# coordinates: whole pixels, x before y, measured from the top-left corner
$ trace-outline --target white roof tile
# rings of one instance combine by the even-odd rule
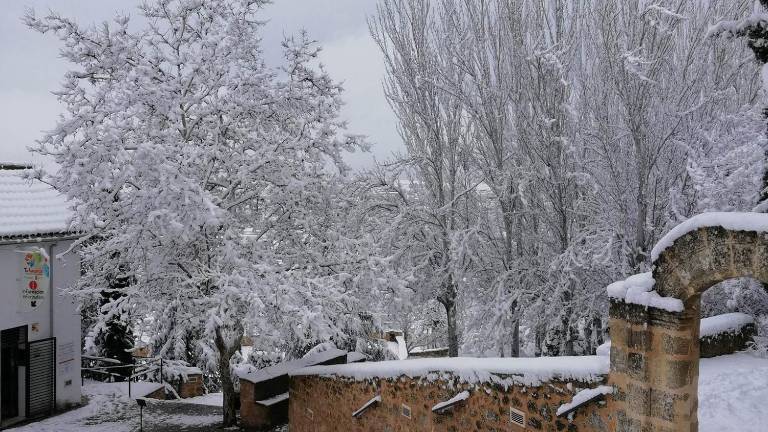
[[[69,226],[72,215],[67,198],[50,186],[40,181],[22,178],[23,170],[0,170],[0,237],[10,237],[60,233],[72,231]]]

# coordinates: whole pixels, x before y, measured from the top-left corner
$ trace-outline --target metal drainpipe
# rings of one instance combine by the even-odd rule
[[[54,303],[55,299],[54,276],[54,261],[53,248],[58,244],[55,242],[49,244],[48,250],[49,268],[49,275],[50,319],[50,337],[54,338],[54,344],[57,345],[58,341],[54,333],[54,328],[55,310]],[[54,411],[56,411],[57,403],[56,399],[58,394],[58,369],[58,360],[56,357],[58,354],[58,347],[54,346],[54,356],[53,360],[54,364],[54,380],[53,384],[54,404]]]
[[[55,315],[54,300],[55,296],[54,281],[54,269],[53,271],[54,263],[53,248],[58,244],[54,242],[48,245],[49,273],[49,293],[50,301],[49,299],[50,307],[50,337],[54,337],[54,323]],[[56,365],[58,364],[57,359],[54,359]]]

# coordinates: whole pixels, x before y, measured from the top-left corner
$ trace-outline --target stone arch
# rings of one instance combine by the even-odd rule
[[[638,431],[697,432],[700,302],[701,294],[717,283],[733,278],[750,277],[768,285],[768,236],[765,232],[728,229],[718,226],[705,226],[682,234],[658,255],[653,264],[654,289],[661,297],[672,297],[682,301],[684,309],[678,313],[612,299],[610,307],[611,363],[609,381],[618,390],[611,401],[616,431],[623,432]],[[768,215],[759,215],[767,220]]]
[[[675,240],[672,246],[662,251],[654,262],[653,274],[655,281],[655,289],[662,297],[674,297],[682,300],[687,309],[690,303],[695,303],[702,293],[714,285],[725,280],[743,277],[751,277],[768,285],[768,246],[768,234],[756,231],[743,231],[729,230],[719,226],[699,228],[684,235]]]

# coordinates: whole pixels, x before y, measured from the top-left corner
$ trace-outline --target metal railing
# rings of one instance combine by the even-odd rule
[[[91,356],[82,354],[81,377],[83,385],[86,377],[104,382],[128,382],[128,396],[132,398],[132,382],[137,382],[139,377],[144,377],[148,379],[155,379],[159,383],[164,383],[163,374],[163,359],[158,357],[143,357],[133,356],[134,363],[124,363],[118,360],[104,357]],[[153,372],[158,372],[157,376]]]

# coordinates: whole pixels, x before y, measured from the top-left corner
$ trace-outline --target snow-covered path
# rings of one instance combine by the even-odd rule
[[[700,432],[763,432],[768,430],[768,359],[759,358],[748,354],[736,354],[700,360],[699,393],[699,405],[698,412]]]
[[[88,400],[87,405],[44,420],[12,429],[13,432],[131,432],[139,430],[139,410],[136,402],[128,398],[123,384],[94,383],[90,382],[83,387],[83,392]],[[216,406],[216,401],[222,399],[214,394],[195,399],[194,403],[171,401],[159,401],[148,399],[147,406],[144,410],[144,430],[156,432],[176,431],[187,432],[210,431],[216,429],[222,419],[221,405]]]

